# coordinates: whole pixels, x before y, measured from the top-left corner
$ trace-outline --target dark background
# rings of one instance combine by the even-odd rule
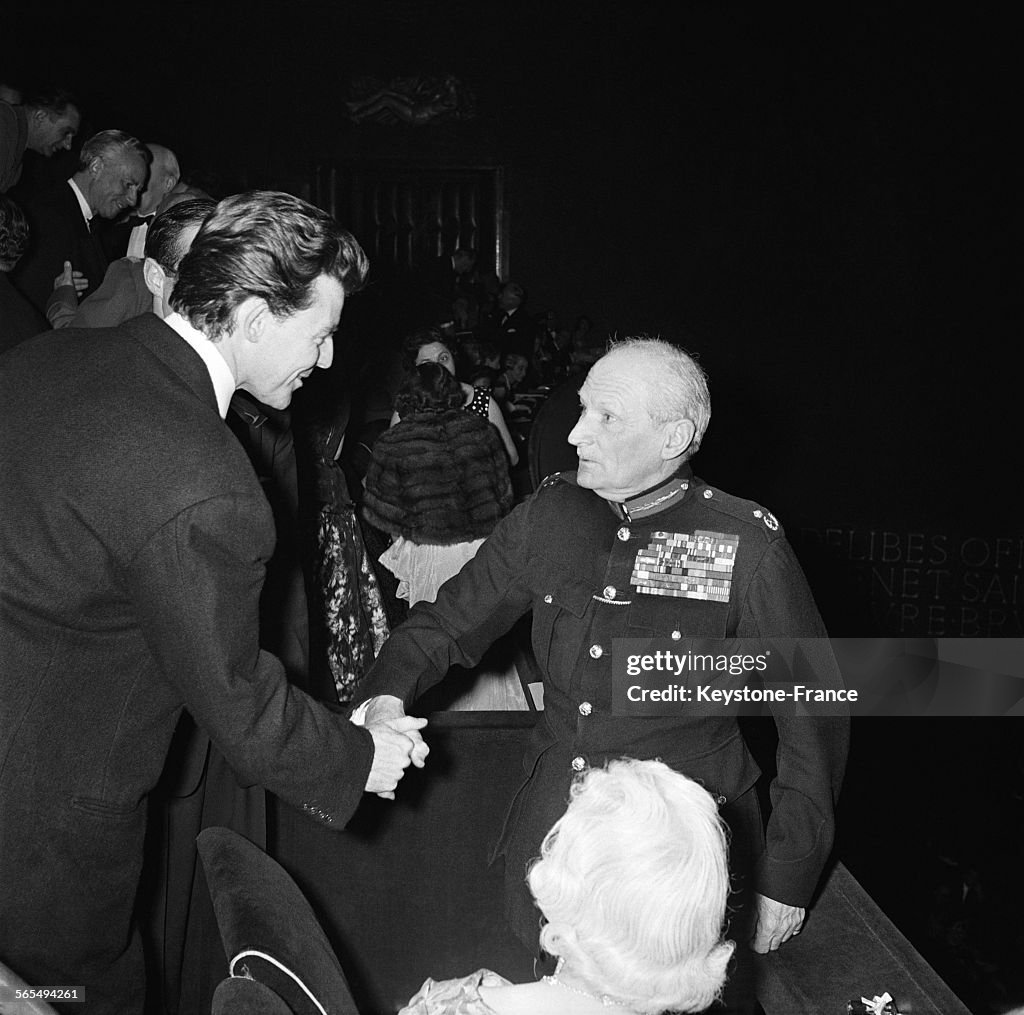
[[[255,185],[309,194],[315,163],[367,153],[440,161],[454,154],[506,167],[511,275],[529,288],[531,312],[552,308],[567,323],[583,312],[608,333],[661,333],[698,353],[711,374],[715,414],[697,468],[710,482],[770,506],[795,542],[834,635],[1020,637],[1024,528],[1021,522],[1016,319],[1008,228],[1017,211],[1005,138],[1018,127],[1011,111],[1010,23],[999,7],[937,11],[924,5],[536,2],[231,3],[135,7],[6,4],[0,78],[25,81],[36,72],[63,80],[83,98],[84,133],[115,126],[170,146],[216,197]],[[1020,901],[1019,846],[1024,830],[1024,770],[1011,719],[937,720],[863,720],[855,731],[840,848],[854,872],[978,1011],[999,1009],[1021,987],[1014,957],[1024,947],[1009,915]],[[478,119],[439,127],[356,128],[344,115],[353,77],[456,73],[476,92]],[[68,170],[39,160],[27,172]],[[962,885],[980,885],[966,907]]]

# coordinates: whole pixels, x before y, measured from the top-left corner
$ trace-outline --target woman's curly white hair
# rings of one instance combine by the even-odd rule
[[[535,900],[547,919],[539,940],[547,952],[562,957],[596,994],[604,994],[641,1013],[702,1011],[721,994],[734,944],[722,939],[729,882],[726,831],[712,797],[699,785],[660,762],[624,759],[590,771],[573,785],[568,810],[548,834],[527,879]]]

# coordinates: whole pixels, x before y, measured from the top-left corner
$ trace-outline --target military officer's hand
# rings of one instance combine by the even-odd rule
[[[756,952],[762,954],[777,950],[782,944],[800,932],[806,915],[805,909],[784,904],[762,895],[756,894],[756,923],[750,946]]]
[[[371,735],[374,745],[374,755],[365,790],[387,799],[395,799],[394,791],[405,770],[412,761],[413,752],[419,747],[426,749],[419,732],[427,723],[427,719],[404,716],[368,723],[364,726]],[[417,767],[424,767],[421,759]]]

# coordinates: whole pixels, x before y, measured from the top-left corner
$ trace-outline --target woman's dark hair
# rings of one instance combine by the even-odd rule
[[[402,363],[407,371],[415,370],[417,357],[420,349],[424,346],[436,343],[443,345],[449,352],[454,360],[458,353],[458,342],[452,337],[444,334],[439,328],[431,326],[419,328],[407,335],[403,341],[402,350]]]
[[[439,413],[461,408],[465,400],[460,384],[445,367],[436,363],[423,363],[408,374],[396,397],[395,409],[401,419],[410,414],[429,412]]]

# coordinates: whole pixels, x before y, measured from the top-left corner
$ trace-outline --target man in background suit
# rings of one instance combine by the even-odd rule
[[[135,206],[145,181],[150,153],[137,139],[120,131],[106,130],[95,135],[83,144],[76,173],[57,187],[26,198],[24,207],[32,233],[30,251],[19,266],[14,281],[29,300],[43,314],[57,278],[69,260],[73,270],[82,273],[87,283],[80,295],[82,299],[100,286],[109,262],[92,230],[95,216],[112,219]]]
[[[74,98],[68,93],[59,89],[34,91],[26,94],[20,105],[9,100],[17,98],[12,94],[0,101],[0,193],[4,193],[16,184],[21,177],[23,158],[26,150],[32,150],[48,158],[60,151],[70,149],[72,141],[79,129],[81,117]]]
[[[152,156],[145,188],[139,196],[138,205],[133,214],[102,227],[100,238],[105,254],[110,261],[126,256],[139,259],[143,258],[147,231],[165,201],[179,183],[181,174],[177,157],[174,152],[165,146],[147,141],[146,146]]]
[[[333,358],[332,338],[347,294],[360,287],[368,265],[356,241],[324,213],[290,195],[256,192],[225,199],[206,222],[180,266],[167,322],[144,314],[115,329],[68,329],[39,336],[0,358],[0,515],[0,652],[4,660],[0,704],[0,959],[31,984],[82,984],[86,998],[81,1015],[142,1013],[146,980],[134,906],[140,879],[148,795],[158,781],[178,717],[185,708],[230,761],[241,783],[262,785],[329,827],[343,828],[365,790],[391,796],[421,738],[422,720],[389,721],[360,730],[289,684],[278,660],[258,649],[258,610],[265,565],[275,546],[271,512],[250,462],[223,419],[238,386],[272,407],[285,408],[306,377]]]
[[[513,281],[508,281],[500,287],[497,300],[498,307],[492,318],[492,331],[489,337],[498,347],[503,356],[508,353],[517,353],[525,357],[529,362],[532,358],[536,326],[525,308],[527,296],[524,287]]]

